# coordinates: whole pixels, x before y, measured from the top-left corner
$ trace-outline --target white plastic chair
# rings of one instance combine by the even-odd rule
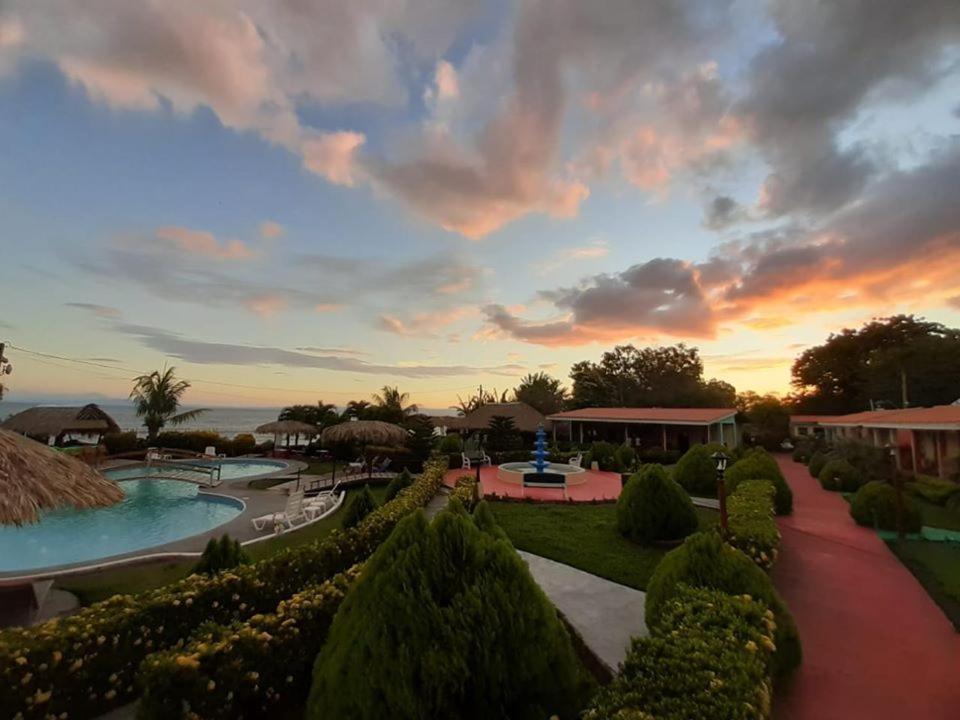
[[[289,529],[305,521],[304,496],[302,489],[290,493],[284,511],[272,513],[251,519],[255,530],[262,531],[271,526],[279,526]]]

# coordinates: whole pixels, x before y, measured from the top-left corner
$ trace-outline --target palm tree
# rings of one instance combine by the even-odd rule
[[[378,409],[378,413],[385,421],[400,423],[406,417],[419,412],[416,404],[405,405],[409,398],[409,394],[400,392],[398,387],[384,386],[379,394],[373,394],[372,398]]]
[[[348,420],[352,418],[365,419],[372,404],[363,400],[350,400],[347,404],[341,416],[341,419]]]
[[[190,385],[188,381],[176,379],[174,366],[160,371],[155,371],[149,374],[139,376],[134,379],[134,386],[129,397],[133,401],[137,416],[143,418],[143,424],[147,429],[149,441],[154,441],[162,428],[167,424],[178,425],[195,418],[206,410],[198,409],[177,413],[181,399]]]

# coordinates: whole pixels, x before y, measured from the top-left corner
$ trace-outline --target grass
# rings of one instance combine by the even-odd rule
[[[923,525],[925,526],[950,530],[960,531],[960,513],[949,510],[943,506],[937,505],[917,496],[913,496],[912,498],[920,511]]]
[[[908,540],[901,543],[889,541],[888,546],[914,575],[935,602],[939,605],[959,633],[960,631],[960,544],[945,542],[914,541]]]
[[[616,507],[615,503],[595,504],[563,504],[541,503],[493,502],[489,504],[497,520],[517,548],[566,564],[633,588],[644,590],[653,571],[668,549],[641,546],[621,536],[616,527]],[[717,511],[696,507],[701,529],[707,529],[717,524]]]
[[[136,594],[175,582],[189,575],[196,562],[195,558],[184,560],[157,562],[129,567],[101,570],[56,581],[58,587],[75,594],[83,605],[88,605],[108,598],[116,594]],[[269,539],[246,548],[252,560],[257,561],[270,556],[283,549],[309,543],[326,537],[332,530],[341,528],[342,510],[332,516],[316,522],[301,530]],[[371,486],[371,491],[378,504],[382,502],[386,489],[385,485]],[[356,492],[361,490],[362,486],[346,490],[345,506]]]

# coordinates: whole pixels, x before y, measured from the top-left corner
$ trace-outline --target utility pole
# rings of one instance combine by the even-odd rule
[[[909,405],[907,391],[907,378],[905,370],[902,366],[901,369],[901,399],[903,408],[907,408]]]

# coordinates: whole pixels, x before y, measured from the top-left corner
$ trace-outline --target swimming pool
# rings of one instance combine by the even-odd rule
[[[243,510],[243,503],[236,499],[199,493],[196,484],[155,478],[148,480],[123,480],[118,483],[125,492],[125,498],[118,504],[104,508],[82,511],[65,509],[43,514],[39,523],[20,527],[0,526],[0,572],[34,570],[106,558],[161,545],[208,531],[237,517]]]
[[[184,474],[185,478],[198,466],[209,468],[220,466],[220,479],[224,481],[235,480],[279,473],[291,469],[291,464],[280,460],[251,459],[192,460],[186,461],[171,461],[158,465],[149,465],[139,464],[104,470],[104,475],[116,481],[138,478],[171,476],[171,471]]]

